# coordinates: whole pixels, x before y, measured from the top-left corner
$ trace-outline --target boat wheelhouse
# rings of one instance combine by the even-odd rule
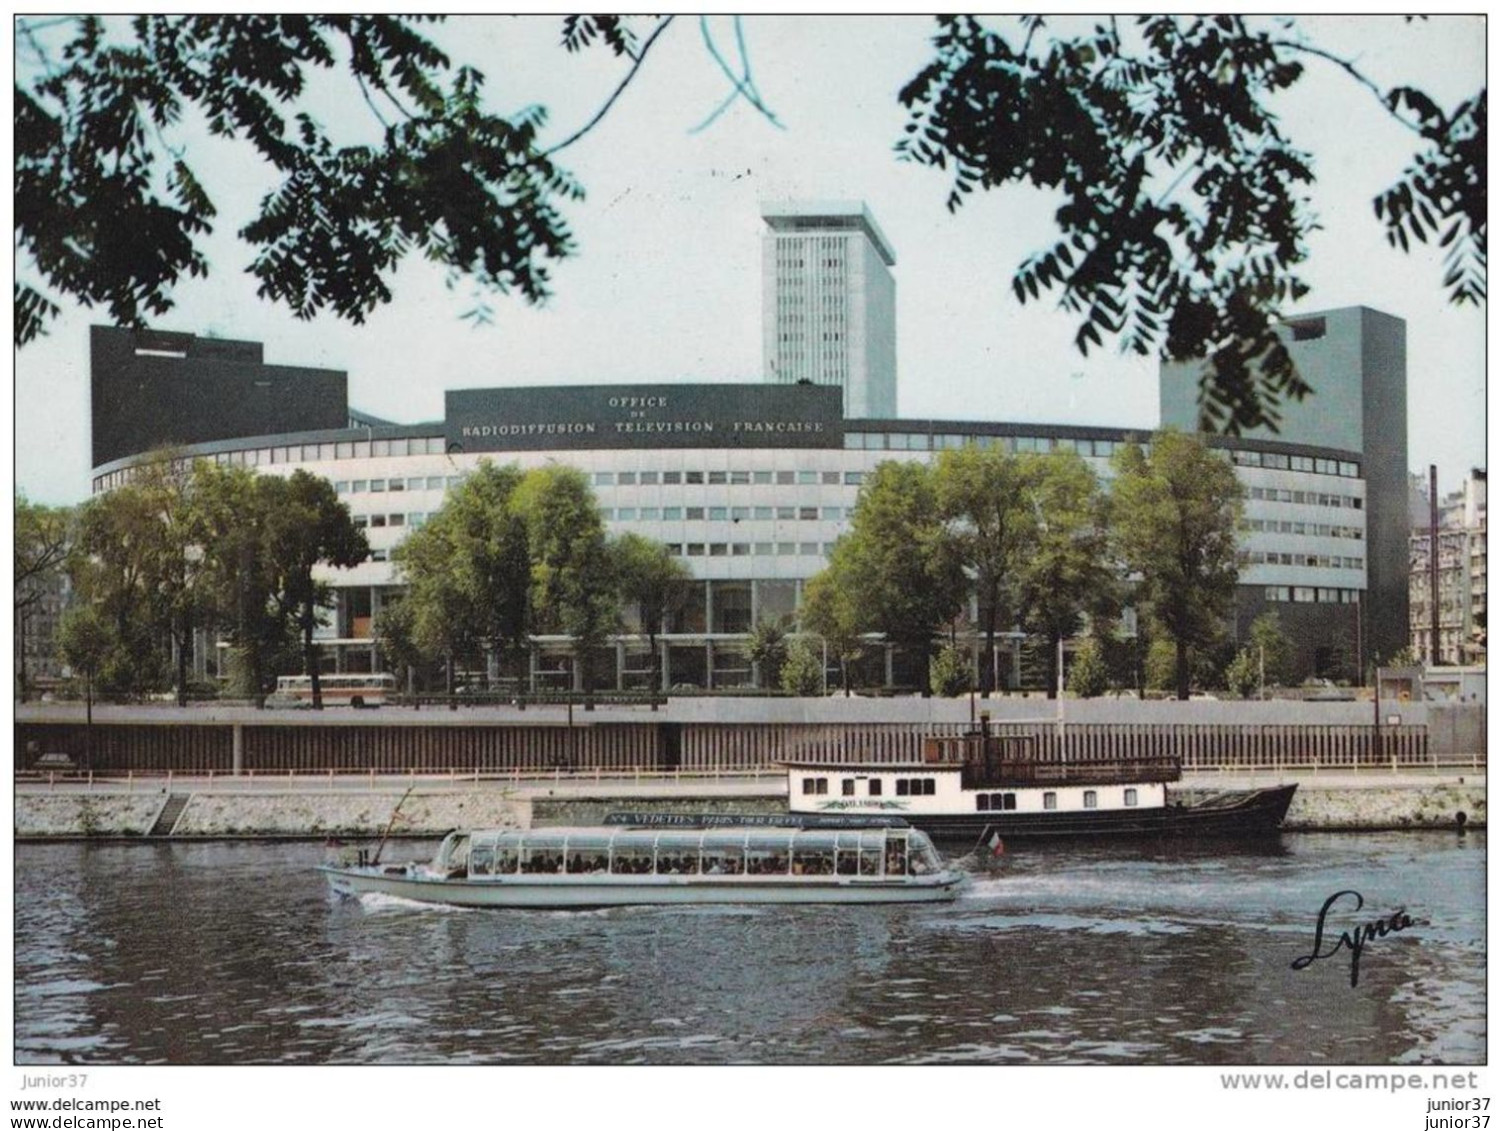
[[[622,821],[595,827],[459,831],[447,835],[430,863],[382,866],[374,864],[321,868],[335,891],[345,894],[379,893],[417,901],[479,907],[570,908],[687,903],[906,903],[953,899],[965,875],[944,865],[927,835],[901,822],[838,823],[800,827],[797,819],[731,824],[723,816],[698,822],[680,817],[671,823]]]
[[[982,730],[979,734],[925,740],[922,762],[872,763],[787,762],[789,808],[793,814],[838,814],[858,819],[882,815],[897,815],[939,840],[1064,836],[1126,835],[1149,836],[1264,835],[1278,831],[1297,786],[1291,785],[1251,791],[1214,793],[1191,804],[1169,803],[1167,786],[1181,778],[1181,763],[1174,757],[1040,759],[1030,738],[991,735]]]

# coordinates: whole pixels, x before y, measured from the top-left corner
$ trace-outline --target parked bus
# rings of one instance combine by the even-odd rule
[[[389,673],[364,673],[360,674],[321,674],[319,680],[323,703],[327,706],[347,706],[364,707],[380,705],[397,692],[396,677]],[[299,706],[310,706],[312,701],[311,677],[306,675],[288,675],[278,677],[274,698],[283,703]]]

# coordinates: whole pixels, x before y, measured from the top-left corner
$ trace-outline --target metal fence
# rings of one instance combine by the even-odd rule
[[[369,725],[211,725],[95,724],[91,736],[77,724],[17,723],[15,770],[41,769],[43,756],[63,754],[78,768],[120,773],[423,773],[633,769],[725,771],[762,769],[786,761],[898,763],[921,761],[924,738],[958,736],[966,724],[679,724],[644,721],[571,726],[526,724],[461,726],[381,723]],[[1038,758],[1081,760],[1177,758],[1186,769],[1421,767],[1433,764],[1427,728],[1420,726],[1083,724],[998,724],[991,733],[1028,739]]]

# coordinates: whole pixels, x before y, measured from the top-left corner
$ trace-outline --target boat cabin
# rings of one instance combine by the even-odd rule
[[[447,877],[479,880],[530,877],[583,878],[661,876],[740,878],[810,877],[891,879],[938,874],[942,861],[925,833],[906,827],[831,829],[774,827],[679,829],[606,827],[454,832],[444,839],[430,868]]]

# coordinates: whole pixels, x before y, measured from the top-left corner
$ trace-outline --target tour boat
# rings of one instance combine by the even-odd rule
[[[560,909],[650,904],[912,903],[953,899],[966,874],[944,865],[926,834],[895,820],[802,822],[789,817],[755,818],[613,815],[609,824],[594,827],[455,831],[444,839],[431,862],[388,865],[373,863],[321,867],[334,891],[349,895],[378,893],[421,902],[477,907]]]
[[[1297,786],[1288,785],[1238,792],[1215,792],[1191,803],[1169,802],[1166,785],[1181,778],[1181,763],[1172,757],[1057,759],[1037,759],[1027,739],[993,736],[983,732],[971,736],[925,739],[923,761],[902,763],[788,762],[788,809],[795,814],[840,814],[858,818],[893,814],[942,841],[1047,837],[1142,836],[1255,836],[1273,834],[1280,828]]]

